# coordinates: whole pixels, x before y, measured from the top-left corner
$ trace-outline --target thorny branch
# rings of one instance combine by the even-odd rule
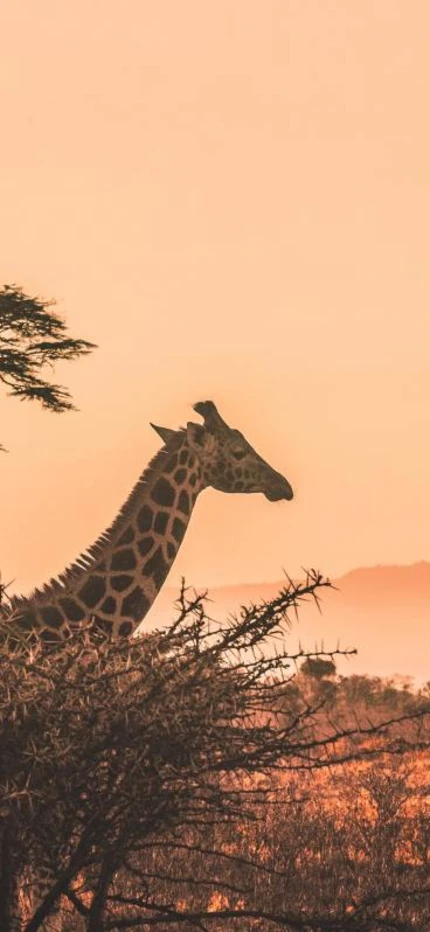
[[[368,929],[365,897],[338,920],[319,907],[315,914],[304,908],[278,910],[264,898],[264,910],[254,900],[265,876],[273,891],[278,884],[280,903],[288,888],[289,862],[270,864],[239,842],[242,834],[259,832],[276,809],[278,820],[294,809],[301,813],[294,832],[304,831],[306,806],[312,803],[312,774],[331,768],[429,746],[428,705],[372,721],[338,717],[322,698],[294,691],[298,662],[315,657],[332,658],[349,651],[287,653],[274,638],[288,635],[291,615],[305,598],[315,598],[330,582],[312,569],[301,584],[290,580],[272,602],[242,608],[238,615],[220,623],[207,617],[203,595],[191,594],[183,582],[178,602],[178,616],[170,627],[131,641],[108,641],[89,623],[58,645],[28,644],[17,636],[18,621],[12,614],[0,621],[0,718],[0,809],[4,825],[14,827],[7,855],[22,889],[30,889],[43,865],[45,891],[31,909],[22,932],[36,932],[64,897],[89,932],[167,924],[205,927],[242,920],[276,923],[290,929]],[[230,908],[207,908],[208,890],[228,898]],[[192,908],[177,908],[176,897],[192,903]]]

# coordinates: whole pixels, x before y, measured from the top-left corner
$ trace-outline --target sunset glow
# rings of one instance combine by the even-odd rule
[[[2,8],[1,105],[3,133],[1,185],[0,267],[2,283],[18,283],[27,293],[55,299],[73,334],[99,344],[90,357],[58,368],[54,378],[69,386],[80,413],[56,416],[3,397],[0,441],[11,451],[2,457],[1,578],[22,593],[60,571],[109,524],[159,443],[148,422],[175,428],[190,419],[194,402],[212,397],[227,422],[241,430],[257,451],[292,483],[295,499],[272,504],[260,495],[226,495],[210,490],[202,495],[167,585],[176,587],[182,574],[193,584],[219,585],[280,579],[283,568],[296,575],[302,566],[317,566],[333,577],[372,564],[406,564],[430,559],[429,302],[430,131],[428,118],[430,9],[427,3],[384,0],[322,4],[312,0],[221,0],[214,4],[191,0],[74,2],[19,0]]]

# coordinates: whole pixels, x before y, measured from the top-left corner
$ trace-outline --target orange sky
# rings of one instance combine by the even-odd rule
[[[212,397],[227,421],[240,428],[268,461],[287,476],[297,493],[294,502],[272,504],[260,496],[226,496],[209,490],[201,497],[168,584],[175,585],[182,574],[196,585],[278,579],[283,566],[292,574],[311,564],[336,577],[354,566],[430,559],[429,305],[430,129],[429,3],[425,0],[325,0],[157,0],[73,0],[16,0],[0,9],[1,196],[0,280],[57,300],[73,334],[98,342],[100,349],[87,359],[60,367],[55,376],[70,386],[81,413],[57,417],[8,399],[2,406],[0,439],[11,452],[2,458],[0,565],[4,579],[16,578],[15,588],[24,591],[62,569],[107,526],[159,442],[148,421],[175,427],[188,419],[192,402]]]

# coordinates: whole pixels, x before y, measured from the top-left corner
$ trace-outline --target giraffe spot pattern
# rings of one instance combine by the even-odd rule
[[[153,513],[148,505],[144,505],[138,514],[137,519],[138,527],[140,532],[144,533],[152,528],[153,518]]]
[[[188,461],[188,452],[185,448],[180,452],[179,457],[179,463],[183,465],[187,463]]]
[[[141,556],[145,556],[152,548],[154,544],[154,538],[150,536],[141,539],[138,543],[138,548]]]
[[[59,609],[53,606],[41,607],[41,615],[43,620],[46,624],[55,628],[60,627],[63,623],[63,617]]]
[[[147,562],[142,571],[143,576],[152,576],[157,587],[160,587],[164,580],[169,568],[164,559],[162,548],[158,547],[151,558]]]
[[[149,602],[140,586],[136,586],[123,600],[122,605],[122,614],[131,617],[136,621],[141,619],[149,607]]]
[[[112,623],[108,620],[98,617],[96,619],[96,627],[100,630],[107,635],[112,635]]]
[[[81,589],[79,593],[80,597],[87,607],[92,608],[96,606],[106,594],[106,583],[104,578],[100,576],[90,576]]]
[[[165,477],[162,476],[157,482],[152,490],[151,496],[157,504],[169,507],[173,504],[175,496],[175,490]]]
[[[197,477],[196,473],[192,473],[189,480],[191,486],[193,487],[195,486],[197,481]]]
[[[100,611],[106,614],[113,614],[116,609],[116,600],[112,596],[108,596],[100,607]]]
[[[40,638],[48,644],[57,643],[63,640],[63,636],[60,631],[55,631],[54,629],[46,628],[42,628],[39,632]]]
[[[183,483],[185,480],[187,473],[186,469],[182,468],[180,468],[175,472],[174,476],[174,480],[179,484]]]
[[[169,516],[168,512],[160,511],[156,516],[154,523],[154,530],[160,534],[164,534],[166,530]]]
[[[185,533],[186,527],[184,523],[180,519],[176,517],[173,522],[172,533],[177,542],[180,543],[182,540]]]
[[[118,570],[133,570],[136,566],[136,559],[132,549],[124,549],[113,554],[111,561],[111,568],[113,571]]]
[[[134,540],[135,534],[134,528],[131,526],[126,529],[119,539],[117,543],[119,546],[129,544]]]
[[[170,541],[168,541],[167,544],[167,554],[170,559],[174,558],[176,554],[176,548],[174,544]]]
[[[72,599],[63,597],[59,599],[59,603],[69,621],[80,621],[84,619],[85,613],[79,604]]]
[[[27,631],[30,631],[37,628],[37,623],[34,615],[30,612],[26,612],[17,616],[17,620],[19,627]]]
[[[241,481],[236,481],[233,487],[235,492],[239,492],[244,490],[244,483]]]
[[[111,587],[116,591],[122,591],[130,587],[133,582],[133,577],[125,574],[121,574],[112,577],[111,583]]]
[[[130,635],[132,631],[133,627],[132,623],[128,621],[126,621],[121,624],[119,628],[119,632],[118,632],[120,637],[126,637]]]
[[[178,501],[178,509],[184,514],[189,516],[190,510],[190,502],[189,497],[186,491],[182,490],[180,493]]]
[[[173,472],[177,465],[178,461],[177,455],[173,455],[175,456],[170,457],[165,467],[165,472],[171,474],[169,473]]]

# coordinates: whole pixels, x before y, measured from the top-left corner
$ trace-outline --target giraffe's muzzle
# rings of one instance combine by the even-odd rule
[[[293,498],[293,489],[287,480],[280,476],[278,483],[265,492],[265,496],[269,501],[292,500]]]

